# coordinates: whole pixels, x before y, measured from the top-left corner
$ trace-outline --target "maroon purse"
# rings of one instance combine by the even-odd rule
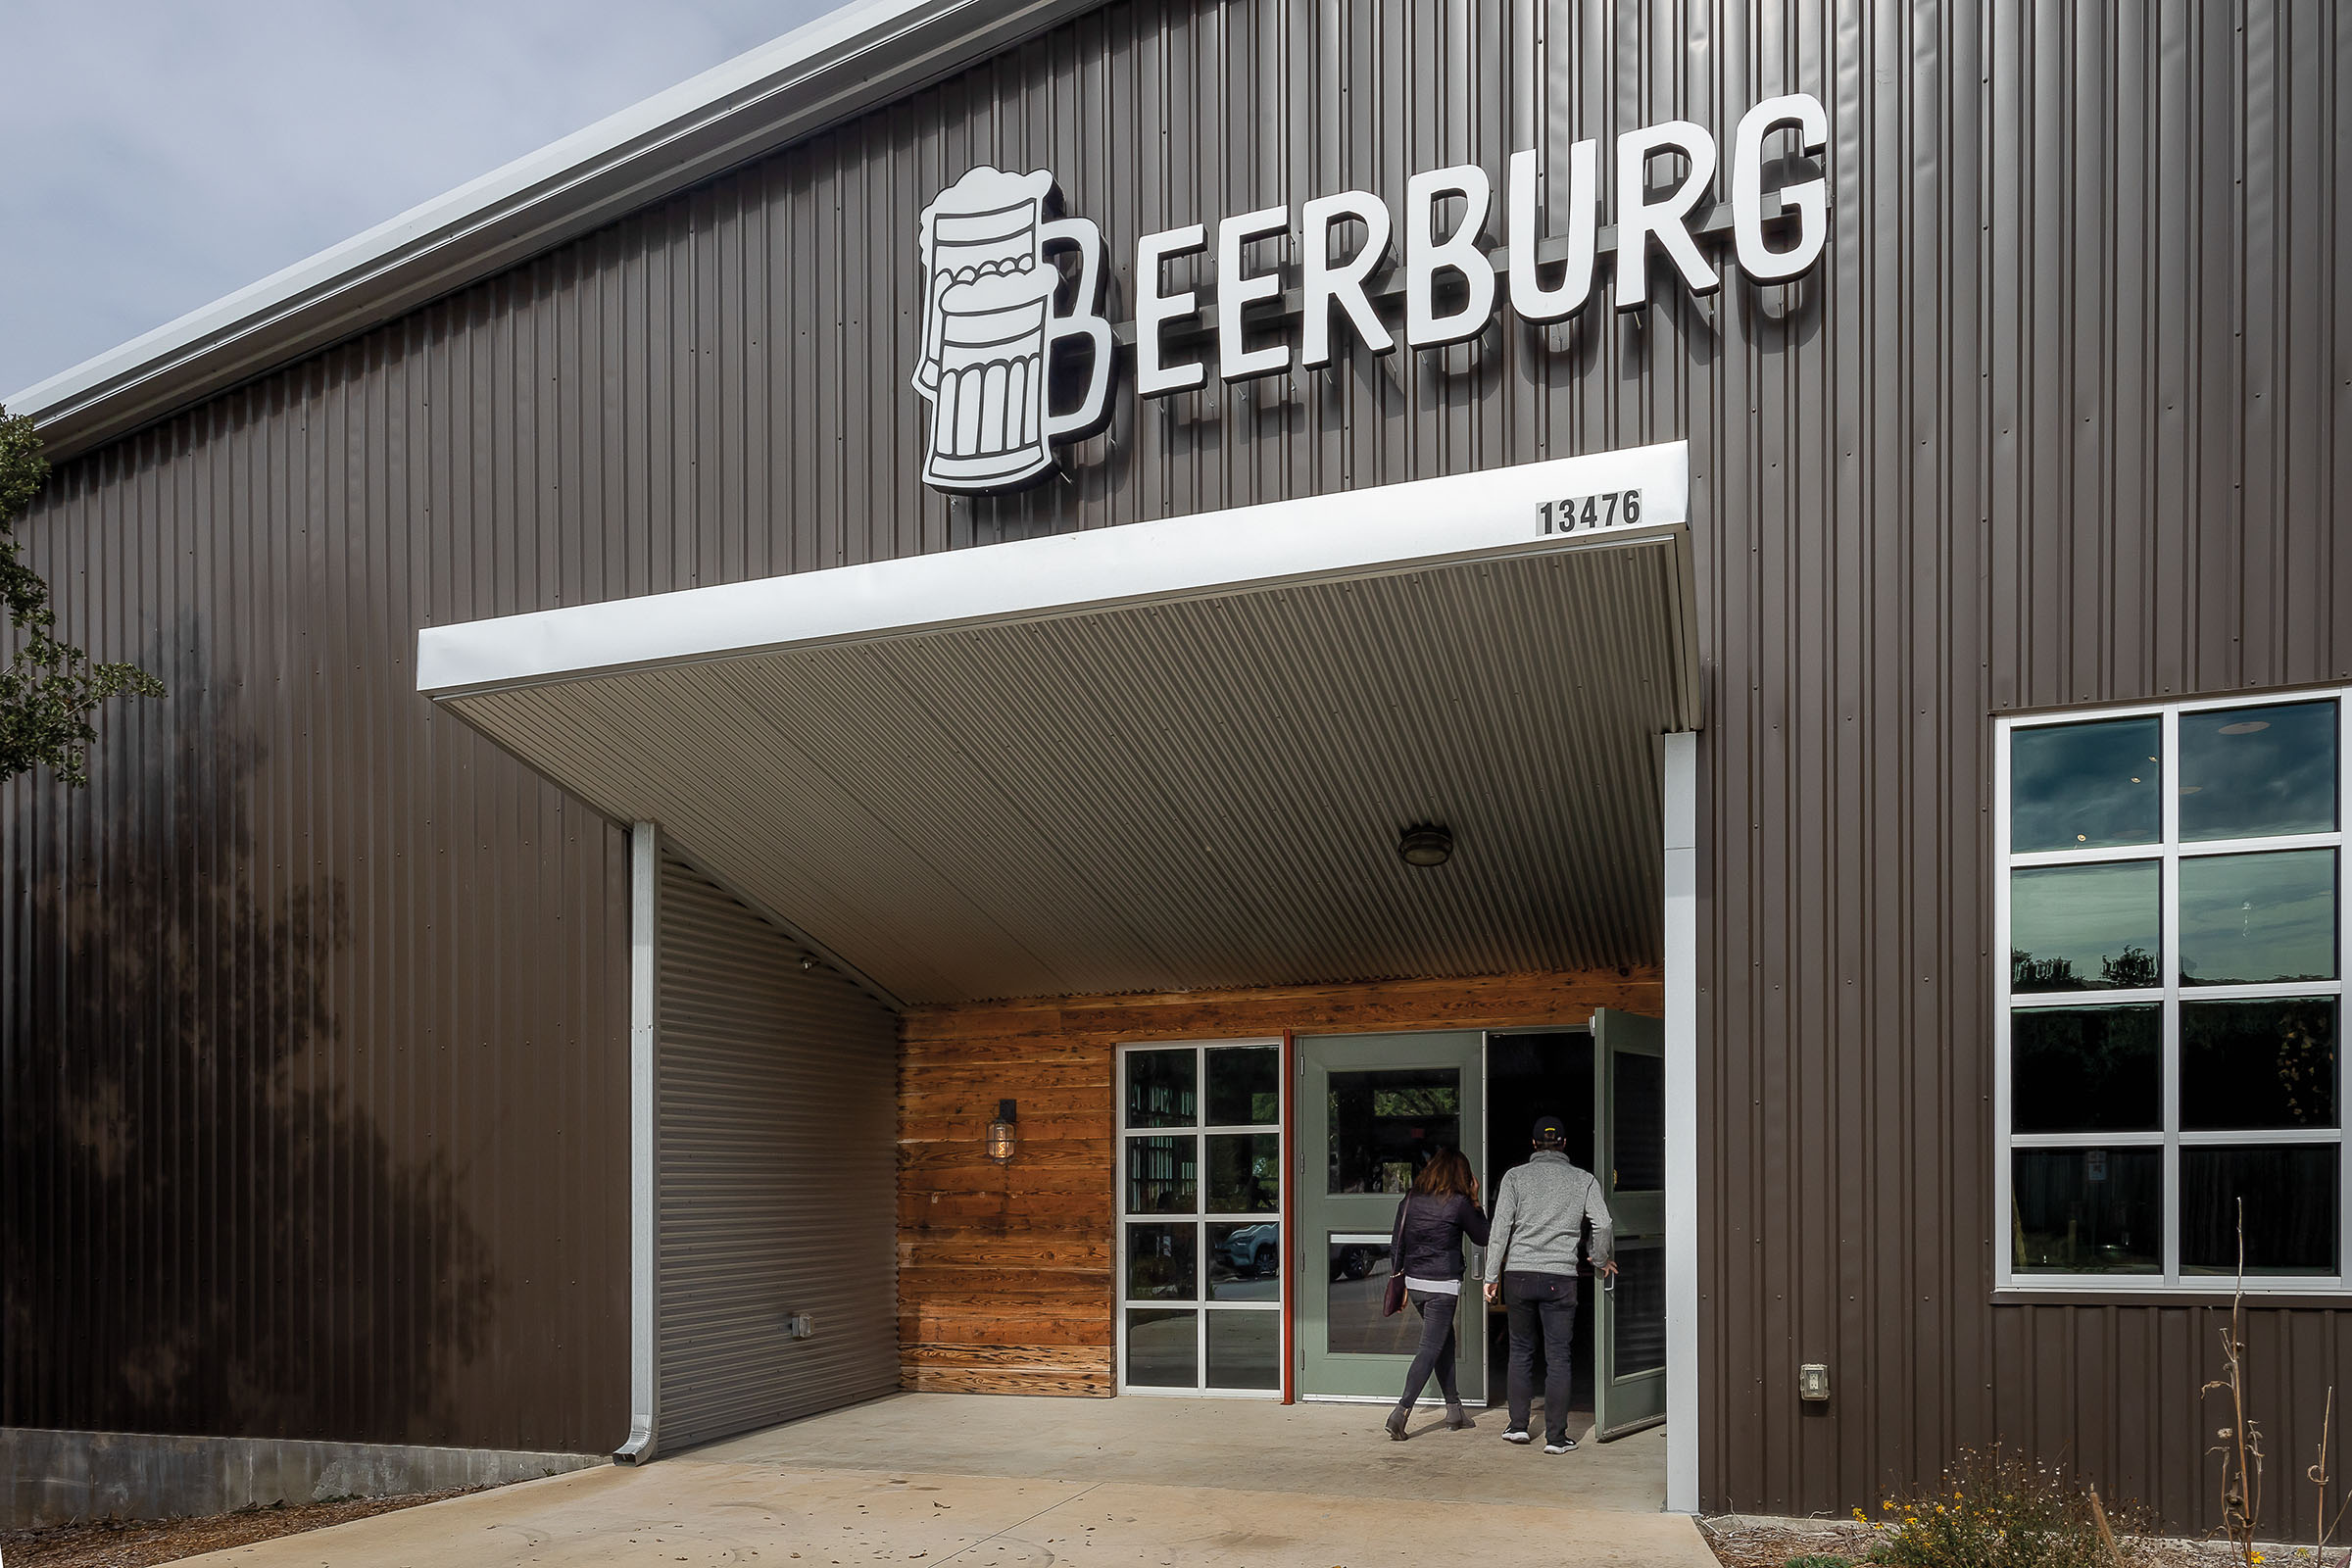
[[[1401,1268],[1401,1227],[1409,1208],[1410,1197],[1409,1193],[1400,1204],[1396,1224],[1393,1231],[1392,1257],[1397,1260],[1387,1282],[1384,1296],[1383,1316],[1395,1316],[1403,1310],[1406,1298],[1405,1278]]]

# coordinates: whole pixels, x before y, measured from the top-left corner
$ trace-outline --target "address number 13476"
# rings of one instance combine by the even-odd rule
[[[1540,503],[1544,534],[1571,533],[1639,522],[1642,514],[1642,491],[1637,487],[1621,491]]]

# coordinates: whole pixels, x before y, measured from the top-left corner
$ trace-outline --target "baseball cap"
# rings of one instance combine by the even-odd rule
[[[1549,1139],[1565,1139],[1565,1125],[1559,1117],[1552,1115],[1544,1115],[1536,1121],[1533,1133],[1534,1140],[1540,1142]]]

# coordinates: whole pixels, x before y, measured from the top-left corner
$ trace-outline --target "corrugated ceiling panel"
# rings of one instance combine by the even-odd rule
[[[702,862],[904,1001],[914,1002],[1426,974],[1474,974],[1655,962],[1659,912],[1656,735],[1681,723],[1675,545],[1609,548],[732,660],[462,698],[457,706],[535,763],[615,813],[657,820]],[[1394,852],[1399,830],[1427,819],[1456,833],[1455,860],[1435,872],[1403,867]]]

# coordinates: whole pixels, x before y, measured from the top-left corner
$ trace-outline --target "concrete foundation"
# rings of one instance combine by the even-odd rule
[[[217,1514],[254,1505],[411,1494],[532,1479],[610,1463],[605,1456],[570,1453],[13,1428],[0,1428],[0,1474],[8,1478],[0,1528],[24,1529],[88,1519],[152,1519]]]

